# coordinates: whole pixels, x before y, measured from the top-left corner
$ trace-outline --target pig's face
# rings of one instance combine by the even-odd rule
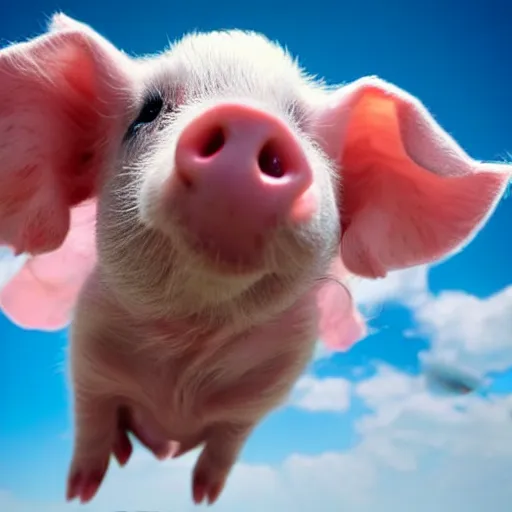
[[[283,49],[257,34],[233,31],[189,35],[173,46],[170,51],[154,59],[143,62],[138,98],[126,131],[118,163],[110,174],[100,202],[100,250],[105,271],[132,299],[162,311],[167,308],[183,314],[203,308],[236,313],[283,306],[313,280],[325,275],[339,244],[339,223],[335,195],[334,163],[324,154],[314,139],[309,122],[315,97],[322,93]]]

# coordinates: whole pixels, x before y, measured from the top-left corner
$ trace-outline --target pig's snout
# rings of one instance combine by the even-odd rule
[[[182,225],[194,240],[196,248],[207,251],[215,259],[232,264],[253,264],[260,259],[266,242],[275,228],[284,224],[305,222],[310,218],[316,207],[312,171],[301,145],[287,124],[269,113],[252,107],[235,104],[221,104],[207,110],[189,123],[178,139],[175,156],[175,168],[169,181],[169,206],[179,217]]]

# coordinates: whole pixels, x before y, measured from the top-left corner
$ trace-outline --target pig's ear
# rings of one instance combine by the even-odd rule
[[[90,28],[63,15],[55,15],[50,25],[49,33],[25,43],[15,44],[0,51],[0,244],[9,246],[17,253],[27,253],[32,256],[0,293],[0,306],[9,318],[22,327],[49,330],[61,328],[67,324],[80,288],[95,263],[95,232],[96,194],[105,170],[121,143],[127,114],[133,100],[133,62]]]
[[[503,193],[512,172],[512,167],[501,164],[484,164],[471,159],[461,148],[436,122],[424,106],[409,94],[377,78],[367,77],[332,92],[328,104],[318,108],[314,123],[317,139],[329,156],[340,166],[340,216],[342,228],[341,249],[343,261],[350,272],[369,278],[384,277],[388,271],[439,260],[461,249],[478,231],[494,209]]]
[[[83,284],[96,263],[96,244],[95,235],[96,201],[92,200],[82,204],[72,209],[70,229],[63,243],[57,250],[42,254],[28,259],[18,272],[10,279],[0,292],[0,306],[5,315],[15,324],[25,329],[33,329],[51,331],[62,329],[70,322],[77,297]]]
[[[88,27],[60,14],[53,17],[48,33],[27,42],[14,44],[0,51],[0,243],[10,246],[17,253],[41,254],[58,248],[66,237],[70,223],[70,209],[85,200],[95,196],[103,170],[122,140],[122,129],[131,97],[129,58]]]
[[[367,334],[367,326],[353,299],[348,287],[349,274],[338,255],[332,262],[328,278],[319,283],[317,289],[317,302],[319,314],[319,336],[330,350],[345,351]]]

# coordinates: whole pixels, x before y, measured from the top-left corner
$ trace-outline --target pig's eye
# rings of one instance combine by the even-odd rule
[[[141,126],[147,124],[151,123],[156,120],[158,116],[162,110],[163,106],[163,100],[160,94],[154,93],[147,97],[143,106],[138,116],[135,120],[130,126],[127,133],[127,137],[134,135]]]

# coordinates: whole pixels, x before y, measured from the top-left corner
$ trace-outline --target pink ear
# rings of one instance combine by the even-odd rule
[[[512,174],[512,166],[501,164],[485,164],[472,160],[438,124],[419,101],[405,92],[377,78],[367,77],[341,88],[331,96],[329,105],[322,107],[316,121],[318,139],[328,154],[339,163],[341,175],[340,205],[342,228],[341,250],[344,263],[351,272],[366,277],[384,277],[388,271],[438,260],[461,249],[475,235],[492,212],[500,199]]]
[[[70,230],[63,243],[57,250],[31,258],[25,264],[22,268],[0,292],[0,305],[6,316],[19,326],[27,329],[56,330],[63,328],[69,323],[77,296],[84,282],[96,263],[95,227],[96,213],[96,201],[91,201],[72,209]]]
[[[25,43],[16,44],[0,51],[0,243],[10,245],[18,253],[26,252],[36,254],[55,249],[63,242],[69,227],[70,208],[95,195],[101,171],[119,145],[122,135],[120,131],[130,97],[129,90],[128,58],[92,31],[62,15],[56,15],[50,33]],[[72,29],[66,29],[66,22]]]
[[[85,200],[95,197],[105,170],[120,147],[129,105],[133,98],[132,65],[129,59],[88,27],[63,15],[53,17],[49,33],[28,42],[13,45],[0,51],[0,244],[10,245],[16,252],[34,255],[4,289],[0,297],[2,309],[13,320],[24,327],[54,329],[62,327],[67,323],[79,289],[95,262],[95,201],[82,205]]]
[[[333,262],[330,271],[330,279],[322,282],[318,288],[317,299],[319,314],[319,336],[329,349],[343,351],[347,350],[355,343],[365,336],[367,332],[366,325],[352,298],[350,293],[343,283],[347,282],[349,274],[338,256]]]

